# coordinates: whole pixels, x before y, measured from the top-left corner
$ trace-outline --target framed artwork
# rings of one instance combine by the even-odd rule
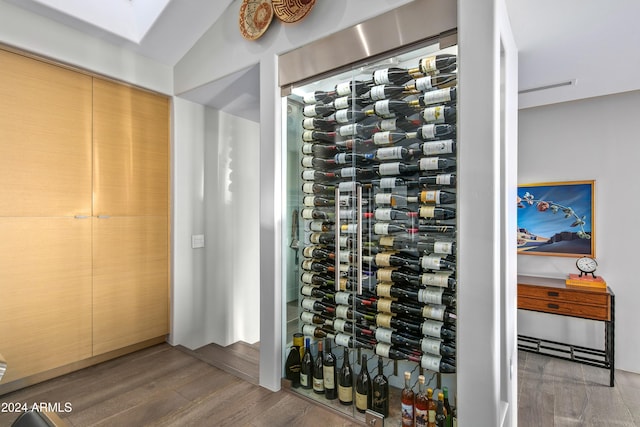
[[[518,218],[517,247],[518,254],[576,257],[585,256],[595,257],[594,202],[594,193],[595,181],[585,181],[555,182],[519,185],[517,197],[518,205]]]

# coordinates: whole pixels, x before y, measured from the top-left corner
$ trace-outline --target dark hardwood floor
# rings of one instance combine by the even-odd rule
[[[257,386],[258,346],[240,343],[224,348],[210,345],[194,351],[162,344],[14,392],[0,397],[0,404],[58,404],[60,417],[72,427],[111,426],[123,427],[156,426],[257,426],[274,427],[295,425],[317,427],[349,426],[354,424],[341,416],[285,391],[273,392]],[[616,387],[608,388],[608,371],[534,354],[519,352],[518,427],[583,426],[640,426],[640,375],[616,370]],[[0,426],[9,426],[18,414],[0,410]],[[493,427],[480,424],[471,427]],[[64,413],[65,405],[71,410]]]

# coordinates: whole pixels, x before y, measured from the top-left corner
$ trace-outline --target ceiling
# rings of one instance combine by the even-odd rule
[[[505,0],[519,54],[519,103],[522,108],[640,89],[640,51],[640,25],[636,22],[640,14],[640,0],[616,0],[609,2],[589,0]],[[124,46],[138,53],[170,66],[174,66],[205,32],[235,0],[0,0],[14,4],[120,46]],[[213,100],[209,94],[201,94],[199,101],[209,105]],[[256,97],[256,93],[246,93],[247,97]]]

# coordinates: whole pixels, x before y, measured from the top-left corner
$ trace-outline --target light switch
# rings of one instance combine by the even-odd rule
[[[192,235],[192,248],[203,248],[205,245],[205,236],[202,234],[198,235]]]

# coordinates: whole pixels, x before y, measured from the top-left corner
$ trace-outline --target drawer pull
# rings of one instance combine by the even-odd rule
[[[558,297],[559,295],[559,293],[558,292],[550,291],[548,292],[548,296],[553,297]]]
[[[547,307],[551,309],[559,309],[559,306],[557,304],[553,304],[549,303],[551,304],[547,304]]]

